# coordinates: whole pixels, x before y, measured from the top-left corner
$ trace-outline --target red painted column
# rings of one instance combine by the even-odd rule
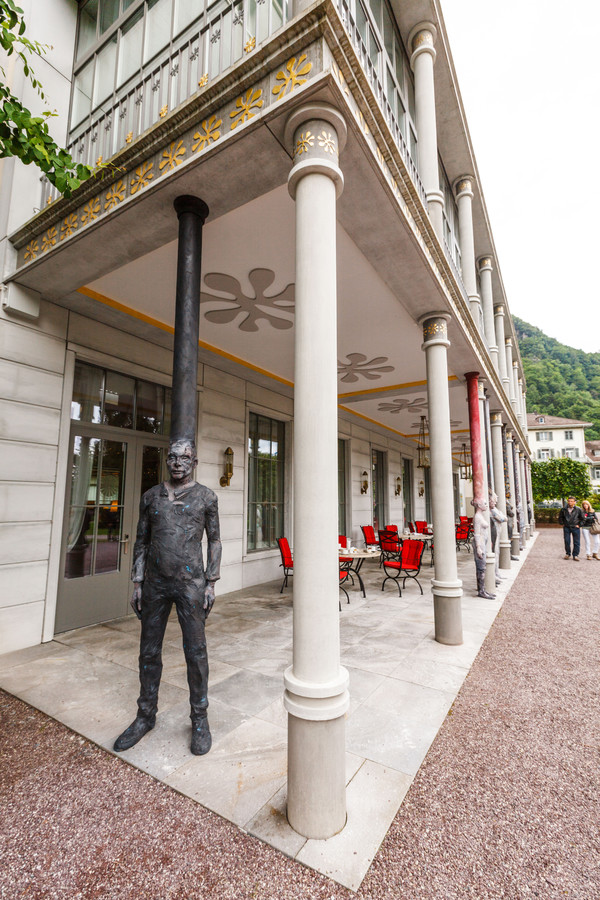
[[[481,438],[480,406],[479,401],[478,384],[479,372],[470,372],[465,374],[467,385],[469,416],[471,456],[473,477],[473,499],[488,499],[484,497],[483,485],[484,480]]]

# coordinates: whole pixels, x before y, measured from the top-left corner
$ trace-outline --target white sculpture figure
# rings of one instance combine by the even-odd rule
[[[490,490],[489,495],[490,519],[490,528],[492,544],[492,548],[495,556],[495,578],[497,586],[502,580],[499,570],[499,525],[507,521],[507,516],[502,513],[497,507],[498,498],[496,493]]]
[[[488,522],[484,514],[488,507],[487,502],[482,498],[475,498],[470,502],[474,508],[473,527],[473,543],[475,550],[474,554],[478,592],[478,596],[487,599],[494,599],[495,595],[486,591],[485,586],[485,575],[487,548],[489,543],[489,527]]]

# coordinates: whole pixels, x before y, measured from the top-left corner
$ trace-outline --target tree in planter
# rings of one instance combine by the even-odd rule
[[[560,499],[564,502],[565,498],[571,494],[579,498],[586,498],[591,491],[588,466],[584,463],[567,457],[563,457],[544,461],[532,461],[531,469],[533,496],[536,503]]]
[[[7,89],[5,69],[0,65],[2,76],[0,83],[0,157],[18,157],[23,163],[36,165],[59,191],[67,197],[95,172],[92,168],[75,162],[67,151],[57,145],[50,134],[46,120],[57,114],[48,110],[36,117]],[[46,46],[25,37],[25,25],[22,9],[16,6],[13,0],[0,0],[0,46],[9,57],[15,53],[23,65],[25,74],[42,99],[46,100],[43,90],[30,65],[29,58],[33,56],[41,57],[46,51]]]

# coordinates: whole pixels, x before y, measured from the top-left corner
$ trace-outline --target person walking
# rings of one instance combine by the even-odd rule
[[[592,533],[590,530],[594,524],[600,525],[600,520],[588,500],[582,501],[582,511],[584,515],[584,520],[582,524],[582,531],[586,552],[586,558],[591,559],[593,558],[600,561],[600,533]],[[590,546],[593,545],[593,554]]]
[[[572,539],[572,557],[574,561],[579,561],[580,543],[580,536],[581,526],[584,520],[584,514],[581,508],[576,505],[576,499],[573,495],[568,497],[567,506],[562,507],[559,513],[559,522],[563,527],[565,554],[564,559],[571,559],[571,537]]]

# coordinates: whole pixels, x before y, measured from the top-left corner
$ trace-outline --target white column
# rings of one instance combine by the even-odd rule
[[[498,346],[496,340],[492,280],[492,259],[488,256],[483,256],[478,262],[480,276],[481,298],[483,307],[484,329],[490,355],[496,371],[499,371]]]
[[[478,388],[480,411],[481,443],[482,447],[483,475],[483,484],[484,498],[488,503],[490,486],[488,475],[488,464],[489,456],[487,436],[487,406],[483,384],[479,379]],[[485,588],[488,593],[495,594],[496,590],[495,561],[495,557],[489,540],[486,556]],[[488,528],[490,520],[489,506],[484,514],[488,522]]]
[[[504,308],[503,304],[499,304],[494,307],[495,331],[498,351],[499,373],[508,399],[509,397],[509,379],[507,374],[505,345]]]
[[[525,543],[529,538],[529,526],[528,519],[527,496],[527,492],[525,470],[525,457],[522,449],[519,453],[519,469],[521,493],[523,511],[524,523],[524,537]]]
[[[472,205],[473,193],[471,176],[463,176],[455,182],[455,187],[458,211],[459,239],[463,283],[469,299],[472,315],[477,329],[481,332],[481,301],[478,293],[477,286]]]
[[[440,188],[437,137],[434,67],[436,52],[434,47],[437,31],[434,25],[428,22],[422,22],[411,30],[408,39],[411,67],[414,73],[416,123],[418,136],[418,144],[419,174],[425,190],[430,219],[441,242],[443,239],[443,219],[444,197]]]
[[[518,369],[518,361],[513,359],[513,394],[515,399],[514,406],[518,421],[522,424],[523,419],[520,401]],[[512,403],[512,396],[511,401]]]
[[[515,412],[517,411],[517,406],[513,369],[512,338],[506,337],[505,342],[507,373],[509,382],[509,395],[512,407]]]
[[[520,405],[522,418],[522,424],[523,430],[526,435],[527,432],[527,428],[526,409],[525,396],[523,388],[523,379],[519,377],[518,382],[518,400]]]
[[[293,149],[293,166],[287,183],[296,208],[295,373],[294,402],[294,545],[293,664],[284,674],[284,705],[288,712],[288,820],[294,829],[308,838],[326,839],[344,828],[346,816],[345,793],[345,714],[348,708],[348,673],[340,665],[339,620],[339,586],[337,484],[331,473],[337,471],[337,362],[336,199],[343,187],[343,177],[337,161],[346,139],[346,125],[338,110],[325,104],[310,103],[293,112],[286,125],[285,144]],[[316,515],[320,528],[314,528]]]
[[[427,384],[431,471],[432,516],[435,540],[434,575],[433,582],[435,638],[440,643],[452,645],[461,644],[463,640],[461,603],[462,583],[457,576],[450,418],[450,410],[448,385],[447,349],[450,345],[447,333],[447,322],[451,316],[445,313],[431,313],[419,319],[423,329],[423,349],[426,355]]]
[[[493,467],[494,472],[495,490],[498,498],[496,507],[506,516],[506,498],[502,436],[502,422],[501,411],[491,411],[490,419]],[[508,539],[507,523],[505,522],[498,527],[499,557],[499,568],[506,569],[511,569],[510,556],[510,543]]]
[[[535,522],[535,507],[532,488],[531,467],[531,463],[528,458],[526,461],[526,476],[528,480],[529,493],[531,500],[532,515],[532,519],[530,525],[530,533],[532,534],[536,531]]]
[[[515,475],[513,447],[514,443],[512,432],[507,430],[506,434],[507,450],[507,463],[510,491],[510,500],[514,515],[513,522],[513,530],[511,542],[511,558],[515,560],[519,560],[519,552],[520,544],[517,519],[517,511]]]

